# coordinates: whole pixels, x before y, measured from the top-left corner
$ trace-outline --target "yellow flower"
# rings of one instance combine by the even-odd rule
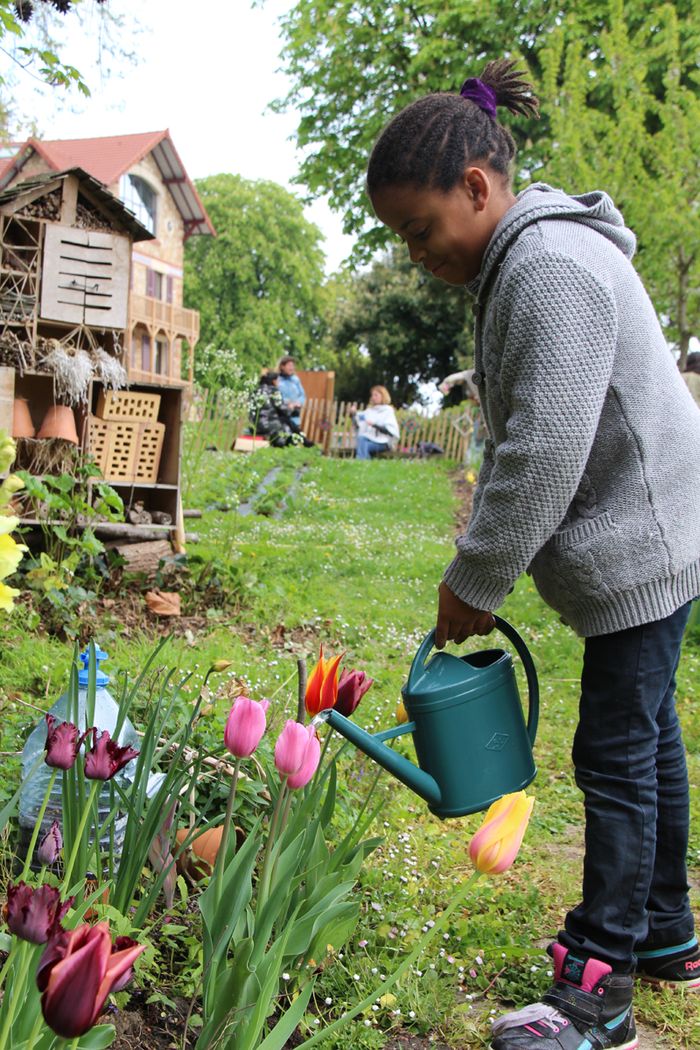
[[[4,480],[0,486],[0,505],[4,505],[8,503],[12,496],[17,492],[24,488],[24,482],[18,475],[14,474]]]
[[[211,671],[213,672],[220,673],[232,666],[232,661],[227,660],[223,659],[220,659],[213,662],[211,666]]]
[[[0,473],[4,473],[7,471],[14,460],[16,450],[14,441],[4,430],[0,430]]]
[[[526,830],[534,804],[534,798],[528,796],[522,791],[505,795],[491,805],[481,826],[472,838],[469,847],[470,856],[478,872],[485,874],[497,874],[509,869],[516,857]]]
[[[20,594],[19,590],[10,587],[1,582],[0,583],[0,610],[7,612],[9,612],[13,609],[14,598]]]
[[[8,534],[15,530],[19,524],[19,517],[8,515],[0,515],[0,536]]]
[[[0,533],[0,579],[3,579],[15,572],[23,556],[23,552],[27,548],[23,545],[17,544],[15,540],[9,535],[4,535]]]
[[[403,724],[409,721],[407,712],[405,708],[404,704],[401,699],[398,703],[395,713],[395,718],[398,725]]]

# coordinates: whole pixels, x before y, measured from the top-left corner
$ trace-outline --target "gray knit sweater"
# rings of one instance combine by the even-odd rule
[[[670,353],[652,305],[630,261],[636,242],[607,195],[598,191],[576,198],[539,183],[523,192],[501,220],[487,248],[479,277],[468,289],[476,296],[476,368],[488,438],[469,528],[457,541],[458,554],[445,573],[446,584],[463,600],[480,609],[498,609],[521,572],[529,570],[542,597],[582,636],[598,635],[663,618],[700,593],[700,415]]]

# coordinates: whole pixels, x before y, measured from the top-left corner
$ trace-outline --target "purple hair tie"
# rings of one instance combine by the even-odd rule
[[[465,98],[475,103],[477,106],[494,120],[496,120],[497,97],[495,91],[487,84],[477,77],[467,78],[462,86],[460,90],[460,95]]]

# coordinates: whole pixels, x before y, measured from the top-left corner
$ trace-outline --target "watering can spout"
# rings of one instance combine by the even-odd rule
[[[377,734],[369,733],[332,708],[320,713],[311,723],[325,722],[366,755],[380,765],[428,803],[431,808],[439,806],[441,799],[441,790],[436,780],[409,760],[386,745],[385,741],[413,731],[416,724],[409,722]]]

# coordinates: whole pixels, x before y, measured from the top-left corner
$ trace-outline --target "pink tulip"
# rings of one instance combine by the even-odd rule
[[[84,772],[86,778],[96,780],[109,780],[129,762],[138,756],[139,752],[128,746],[122,747],[115,741],[110,738],[109,732],[105,730],[98,735],[98,730],[93,727],[84,735],[88,736],[92,734],[93,743],[91,748],[86,752]]]
[[[47,885],[42,885],[35,889],[22,882],[17,885],[8,884],[7,894],[8,898],[3,913],[10,932],[21,938],[34,944],[43,944],[61,930],[60,921],[74,902],[72,897],[62,903],[58,889]]]
[[[63,847],[63,841],[58,821],[54,820],[49,829],[39,844],[36,855],[39,862],[43,865],[53,865],[58,858]]]
[[[320,743],[314,729],[310,726],[306,727],[308,734],[308,738],[305,753],[300,767],[296,773],[288,776],[287,781],[287,785],[292,789],[298,789],[303,787],[310,781],[317,769],[319,764],[321,751]]]
[[[275,765],[279,773],[284,776],[291,776],[299,771],[304,761],[309,740],[308,728],[301,723],[288,719],[275,745],[274,755]]]
[[[520,848],[534,804],[534,798],[528,797],[523,790],[503,796],[490,806],[482,824],[472,838],[469,847],[470,856],[476,869],[483,874],[498,874],[508,869],[512,864]]]
[[[249,757],[256,749],[266,729],[266,712],[270,702],[266,700],[258,702],[243,696],[238,696],[235,700],[228,717],[224,733],[224,741],[227,748],[235,757],[242,758]]]
[[[108,924],[102,921],[93,927],[83,924],[70,931],[62,931],[49,942],[40,961],[36,978],[41,997],[41,1007],[45,1022],[60,1036],[69,1040],[82,1035],[96,1023],[111,992],[121,990],[131,977],[134,962],[146,948],[127,937],[119,937],[113,946]]]
[[[49,766],[65,770],[70,769],[75,762],[82,742],[78,729],[72,722],[59,722],[52,714],[46,714],[47,736],[45,746],[46,753],[45,762]]]
[[[348,671],[344,669],[341,673],[338,685],[337,699],[335,705],[335,710],[346,717],[350,717],[358,706],[362,698],[372,685],[374,680],[361,671],[357,670]]]

